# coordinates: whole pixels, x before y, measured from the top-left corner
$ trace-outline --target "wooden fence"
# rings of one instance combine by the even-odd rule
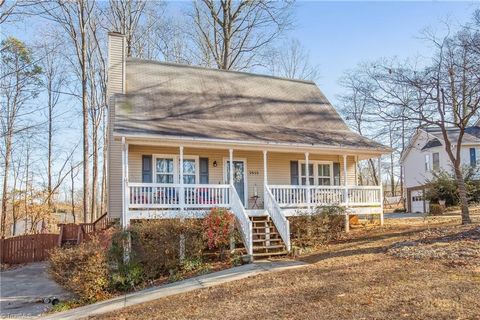
[[[58,246],[59,234],[35,234],[33,235],[25,235],[4,239],[0,239],[0,257],[1,263],[15,264],[42,261],[48,259],[48,251]]]

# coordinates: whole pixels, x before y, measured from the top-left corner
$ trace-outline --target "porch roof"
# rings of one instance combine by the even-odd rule
[[[241,72],[235,72],[135,59],[126,59],[126,95],[115,95],[115,109],[114,134],[118,136],[158,136],[183,139],[190,138],[223,141],[244,141],[262,144],[291,144],[337,148],[366,149],[377,152],[390,152],[389,148],[359,135],[350,130],[320,90],[313,82],[293,80]]]

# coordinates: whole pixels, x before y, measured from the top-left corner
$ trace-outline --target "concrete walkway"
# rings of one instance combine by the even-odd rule
[[[42,303],[44,298],[54,296],[64,300],[71,296],[56,283],[48,277],[46,270],[47,263],[43,262],[38,263],[33,263],[15,268],[10,270],[0,272],[0,319],[23,319],[39,315],[47,311],[52,305]]]
[[[261,273],[284,270],[294,268],[303,267],[305,263],[298,261],[287,261],[271,262],[268,261],[264,262],[258,262],[228,269],[161,286],[147,289],[82,307],[44,317],[40,319],[59,320],[64,320],[79,319],[94,315],[110,312],[126,307],[146,302],[173,295],[187,292],[198,289],[206,288],[241,279],[257,275]]]

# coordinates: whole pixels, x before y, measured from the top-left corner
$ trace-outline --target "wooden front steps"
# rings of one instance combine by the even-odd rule
[[[261,216],[259,217],[250,217],[252,222],[253,234],[253,255],[254,259],[259,259],[285,255],[288,253],[286,249],[285,245],[278,232],[274,224],[271,220],[269,216]]]

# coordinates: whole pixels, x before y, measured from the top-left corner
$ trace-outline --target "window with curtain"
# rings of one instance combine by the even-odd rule
[[[193,159],[184,159],[183,162],[183,166],[184,184],[195,184],[196,182],[196,169],[197,171],[196,161]]]
[[[156,182],[159,183],[174,183],[174,159],[172,158],[157,158],[156,161]]]
[[[430,169],[430,156],[431,155],[427,154],[425,156],[425,172],[429,171]]]

